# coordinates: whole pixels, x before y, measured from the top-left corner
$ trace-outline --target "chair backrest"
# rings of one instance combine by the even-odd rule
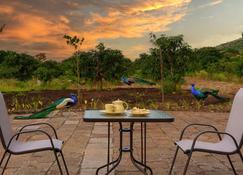
[[[10,121],[6,106],[2,93],[0,93],[0,133],[1,141],[3,145],[3,146],[5,149],[8,144],[10,140],[13,135],[12,127]]]
[[[226,132],[230,134],[236,139],[238,146],[242,147],[243,137],[243,88],[241,88],[237,93],[234,98],[234,99],[231,110],[230,114],[226,128]]]

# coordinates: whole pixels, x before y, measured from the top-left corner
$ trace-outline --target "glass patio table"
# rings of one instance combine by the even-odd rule
[[[153,174],[152,170],[146,163],[146,133],[147,135],[146,127],[146,123],[149,122],[173,122],[175,118],[171,116],[165,112],[158,110],[150,110],[149,114],[145,116],[134,116],[129,112],[131,111],[127,111],[120,115],[110,115],[104,113],[99,110],[86,110],[84,114],[83,120],[86,122],[107,122],[108,124],[108,136],[107,163],[96,170],[96,175],[98,175],[100,170],[104,168],[106,168],[107,169],[106,174],[107,175],[115,169],[119,164],[122,158],[122,154],[127,152],[130,153],[131,160],[135,167],[136,167],[144,174]],[[119,125],[120,138],[119,155],[114,161],[110,161],[110,123],[112,122],[117,122]],[[134,157],[133,150],[133,139],[134,123],[136,122],[141,123],[141,158],[142,159],[138,160]],[[130,135],[130,145],[127,147],[123,147],[123,134],[125,133],[129,133]],[[122,123],[130,123],[130,127],[126,128],[123,127]]]

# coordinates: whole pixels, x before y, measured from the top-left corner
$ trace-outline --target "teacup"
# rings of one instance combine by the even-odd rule
[[[105,104],[105,111],[109,113],[114,112],[115,112],[115,109],[114,104]]]

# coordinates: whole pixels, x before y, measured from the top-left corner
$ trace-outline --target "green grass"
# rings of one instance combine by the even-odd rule
[[[0,79],[0,91],[3,92],[20,92],[25,91],[44,90],[61,90],[70,89],[74,88],[74,83],[73,83],[70,81],[63,78],[59,79],[54,79],[50,82],[44,83],[34,79],[27,81],[20,81],[13,79]]]
[[[22,92],[27,91],[46,90],[60,90],[73,89],[77,89],[77,86],[74,80],[69,80],[68,78],[64,77],[60,77],[58,78],[53,80],[49,82],[42,82],[35,79],[34,79],[27,81],[20,81],[13,79],[0,79],[0,91],[3,92]],[[99,85],[100,84],[89,81],[81,83],[81,89],[91,90],[95,89],[99,89]],[[111,82],[107,81],[103,81],[103,89],[113,89],[121,85],[122,85],[119,81],[115,81]]]
[[[208,73],[207,71],[203,70],[200,71],[190,75],[190,77],[194,77],[199,79],[210,80],[220,81],[229,82],[233,82],[237,83],[242,82],[242,78],[232,74],[222,72],[212,73]]]

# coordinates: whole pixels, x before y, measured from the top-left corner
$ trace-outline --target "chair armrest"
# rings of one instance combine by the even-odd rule
[[[52,139],[50,135],[46,132],[42,130],[38,129],[36,130],[32,130],[24,131],[20,131],[13,135],[10,140],[7,146],[7,150],[8,150],[10,145],[14,139],[15,137],[17,141],[18,136],[22,134],[25,134],[37,132],[41,133],[47,136],[50,141],[51,144],[54,150],[54,144]]]
[[[213,128],[215,131],[218,131],[216,127],[212,125],[206,124],[202,124],[197,123],[193,124],[190,124],[184,127],[184,128],[181,133],[179,140],[182,140],[184,134],[187,129],[192,126],[204,126]],[[221,140],[221,135],[220,138]]]
[[[39,123],[35,123],[26,125],[21,128],[20,128],[19,132],[22,132],[22,130],[30,126],[43,125],[49,126],[53,131],[56,139],[58,139],[57,133],[55,129],[51,124],[43,122]],[[17,140],[18,138],[20,136],[17,136]]]
[[[221,139],[220,135],[228,135],[233,141],[234,142],[237,149],[238,151],[239,147],[236,140],[235,139],[231,134],[225,132],[213,131],[204,131],[200,133],[194,138],[191,148],[191,150],[192,152],[195,146],[196,142],[201,135],[202,137],[202,135],[210,133],[217,134],[220,139]]]

